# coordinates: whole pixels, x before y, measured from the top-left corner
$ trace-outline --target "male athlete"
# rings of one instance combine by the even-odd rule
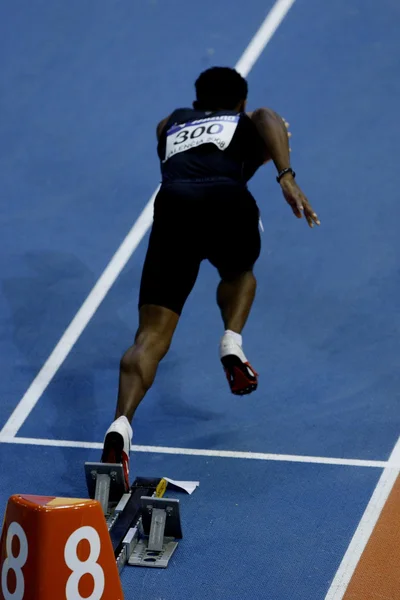
[[[255,296],[256,282],[252,269],[260,254],[259,211],[255,200],[247,188],[247,183],[261,165],[272,159],[277,169],[277,180],[287,201],[298,219],[304,216],[310,227],[320,222],[295,180],[295,174],[290,165],[288,134],[285,121],[271,109],[262,108],[250,113],[245,112],[248,89],[247,81],[237,72],[231,68],[214,67],[202,73],[196,82],[196,100],[191,108],[177,109],[157,126],[158,154],[161,164],[162,184],[154,204],[154,219],[142,275],[139,302],[139,324],[134,343],[122,357],[120,365],[119,390],[115,420],[106,433],[102,461],[123,463],[127,489],[129,485],[129,458],[132,436],[131,422],[138,406],[154,381],[158,365],[167,352],[184,305],[196,281],[201,261],[206,258],[214,265],[220,276],[217,299],[225,329],[219,348],[220,357],[232,394],[248,394],[257,389],[257,374],[248,361],[242,348],[242,330],[247,320]]]

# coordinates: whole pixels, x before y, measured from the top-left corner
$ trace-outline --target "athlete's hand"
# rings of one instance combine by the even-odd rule
[[[307,221],[308,225],[312,228],[315,224],[320,226],[320,222],[307,199],[291,175],[287,175],[282,178],[280,183],[284,197],[291,207],[293,212],[297,218],[302,218],[303,214]]]

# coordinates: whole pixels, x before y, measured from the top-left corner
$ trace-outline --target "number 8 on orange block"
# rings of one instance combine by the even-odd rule
[[[82,499],[67,499],[22,495],[15,495],[9,499],[0,542],[0,567],[1,575],[0,600],[97,600],[124,600],[111,542],[101,508],[97,501]]]

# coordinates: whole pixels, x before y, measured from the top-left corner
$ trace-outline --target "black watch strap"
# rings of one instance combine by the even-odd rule
[[[294,179],[296,176],[296,174],[292,168],[286,168],[279,172],[277,177],[276,179],[279,184],[281,180],[287,173],[293,174],[292,175]]]

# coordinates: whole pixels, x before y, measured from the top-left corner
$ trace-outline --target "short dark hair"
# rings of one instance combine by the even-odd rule
[[[196,93],[196,97],[195,108],[214,110],[220,109],[233,110],[242,101],[247,100],[248,88],[247,81],[234,69],[226,67],[213,67],[201,73],[195,83]]]

